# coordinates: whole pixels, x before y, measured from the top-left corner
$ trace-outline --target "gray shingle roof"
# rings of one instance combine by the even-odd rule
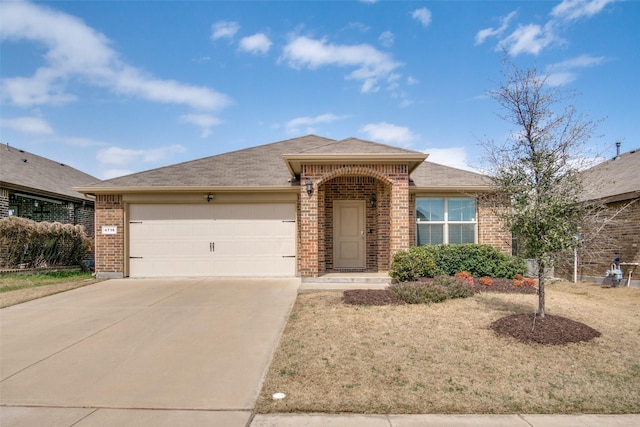
[[[490,178],[485,175],[425,161],[410,175],[416,188],[435,190],[471,190],[475,189],[482,190],[490,189],[492,184]]]
[[[583,182],[585,195],[585,199],[592,200],[610,198],[614,198],[618,200],[624,200],[640,197],[640,148],[601,163],[585,171],[583,177]]]
[[[78,199],[83,200],[93,200],[80,193],[73,190],[72,187],[89,185],[99,181],[99,179],[64,164],[3,144],[0,148],[0,186],[17,190],[68,200]]]
[[[423,154],[418,152],[354,138],[337,140],[311,135],[301,137],[217,155],[147,171],[107,180],[82,188],[86,192],[130,187],[145,188],[180,187],[290,187],[291,174],[282,155],[320,155],[346,154],[354,155],[361,154],[385,156]],[[412,175],[416,184],[428,188],[440,185],[475,187],[487,184],[482,175],[425,162]]]

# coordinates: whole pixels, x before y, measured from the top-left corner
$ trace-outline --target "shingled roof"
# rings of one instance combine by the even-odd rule
[[[89,185],[100,181],[99,179],[64,164],[7,145],[0,145],[0,187],[65,200],[93,200],[83,194],[71,189],[76,186]]]
[[[583,183],[586,200],[594,200],[605,199],[610,202],[640,198],[640,149],[636,149],[599,164],[585,171],[583,175]]]
[[[345,156],[354,159],[360,156],[369,160],[409,159],[418,167],[412,175],[415,185],[430,188],[441,186],[480,188],[487,184],[485,176],[423,161],[426,155],[419,152],[354,138],[336,140],[313,135],[301,137],[217,155],[98,182],[78,189],[87,193],[96,193],[171,189],[182,190],[190,188],[226,188],[230,190],[253,189],[284,189],[291,186],[292,171],[288,159],[292,157],[299,158],[338,159]]]

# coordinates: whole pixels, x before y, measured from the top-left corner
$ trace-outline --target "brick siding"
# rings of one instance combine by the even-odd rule
[[[301,182],[311,179],[314,184],[314,193],[308,196],[305,185],[301,185],[299,234],[298,271],[302,277],[314,277],[333,269],[333,200],[364,200],[366,208],[366,245],[366,271],[388,271],[390,259],[399,250],[408,249],[410,241],[409,206],[409,182],[407,165],[339,165],[307,164],[302,167]],[[375,197],[375,208],[370,204]]]
[[[585,245],[579,249],[578,258],[578,279],[583,280],[589,278],[602,278],[609,268],[613,258],[619,257],[621,262],[632,263],[640,263],[640,198],[612,203],[607,205],[609,212],[608,216],[612,216],[619,211],[619,212],[600,232],[593,243]],[[573,253],[566,253],[556,271],[558,276],[570,279],[573,275]],[[634,280],[640,279],[640,267],[636,267],[634,273]],[[621,266],[627,278],[629,267]]]
[[[107,277],[123,276],[125,264],[124,261],[124,250],[125,246],[124,237],[124,204],[120,195],[97,195],[96,200],[96,208],[95,223],[96,231],[95,269],[98,276]],[[100,231],[103,226],[117,226],[117,234],[113,235],[103,235]]]
[[[502,213],[506,212],[510,207],[510,202],[508,196],[493,194],[483,194],[477,198],[478,220],[478,243],[483,244],[490,245],[500,250],[506,254],[512,255],[512,235],[506,228],[500,217]]]

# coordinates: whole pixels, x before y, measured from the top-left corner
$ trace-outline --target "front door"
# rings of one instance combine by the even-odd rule
[[[365,269],[365,201],[334,201],[333,215],[334,221],[334,268],[339,269]]]

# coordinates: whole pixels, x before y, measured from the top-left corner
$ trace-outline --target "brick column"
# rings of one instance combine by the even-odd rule
[[[390,220],[391,224],[390,237],[390,258],[393,259],[394,254],[400,251],[409,249],[411,243],[410,222],[410,206],[409,183],[407,169],[406,165],[397,165],[389,176],[393,182],[391,193]]]
[[[319,273],[318,258],[318,190],[316,181],[313,186],[314,190],[311,195],[307,194],[306,185],[306,179],[311,177],[301,175],[300,196],[300,253],[298,254],[299,264],[299,273],[301,277],[317,277]]]
[[[124,205],[121,195],[97,195],[95,203],[95,226],[96,230],[95,253],[95,269],[97,277],[110,278],[120,278],[124,276]],[[117,234],[111,235],[112,234],[103,235],[101,231],[102,226],[117,226]]]

